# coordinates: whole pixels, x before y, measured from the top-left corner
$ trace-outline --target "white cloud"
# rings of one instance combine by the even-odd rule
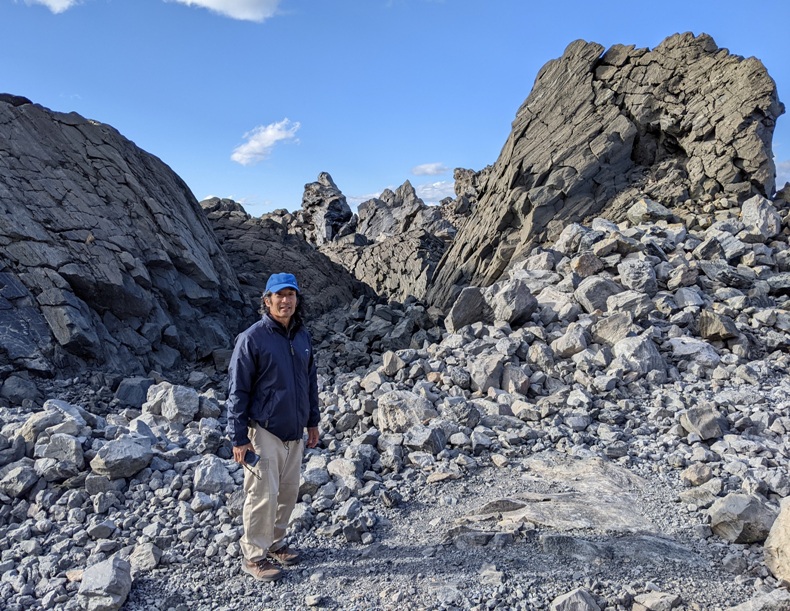
[[[443,199],[447,197],[455,198],[454,182],[450,181],[440,181],[416,186],[415,190],[418,196],[428,205],[436,205]]]
[[[431,176],[443,174],[449,171],[449,168],[443,164],[438,162],[436,163],[428,163],[419,165],[411,169],[412,175],[423,176]]]
[[[193,6],[205,8],[224,16],[239,20],[258,22],[262,22],[276,14],[281,0],[166,0],[180,3],[191,7]],[[84,0],[24,0],[27,5],[42,5],[48,8],[55,14],[61,13],[81,3]]]
[[[74,6],[80,4],[81,0],[25,0],[25,3],[29,5],[35,4],[42,5],[50,9],[51,12],[56,14],[61,13]]]
[[[246,142],[236,147],[231,155],[231,159],[244,166],[253,165],[269,157],[274,146],[279,142],[291,140],[298,142],[295,135],[300,127],[300,122],[291,122],[287,117],[281,121],[263,126],[259,126],[244,134]]]
[[[776,186],[777,190],[778,190],[784,187],[785,183],[790,182],[790,160],[784,160],[786,161],[776,162],[776,170],[777,174],[776,181]]]
[[[179,3],[189,6],[195,6],[205,8],[227,17],[239,20],[258,22],[262,22],[276,14],[278,6],[281,0],[173,0]]]

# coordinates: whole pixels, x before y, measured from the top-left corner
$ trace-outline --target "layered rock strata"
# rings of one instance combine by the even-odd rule
[[[233,270],[189,188],[162,161],[138,148],[113,128],[77,115],[53,112],[18,96],[1,96],[0,101],[0,345],[0,367],[6,370],[26,370],[45,375],[68,374],[89,365],[116,372],[137,373],[175,368],[182,359],[192,361],[209,356],[215,348],[228,346],[240,326],[242,297]]]
[[[741,202],[756,194],[771,198],[776,184],[770,143],[776,120],[785,110],[777,97],[776,86],[759,60],[739,57],[717,47],[711,36],[684,34],[669,37],[653,50],[617,45],[605,52],[601,45],[580,41],[570,43],[562,57],[545,65],[538,75],[531,93],[518,111],[509,137],[499,157],[482,184],[479,205],[439,264],[429,298],[433,304],[446,308],[464,285],[488,286],[543,239],[554,239],[566,224],[599,216],[620,220],[627,204],[644,195],[670,208],[691,198],[704,201],[723,196]]]

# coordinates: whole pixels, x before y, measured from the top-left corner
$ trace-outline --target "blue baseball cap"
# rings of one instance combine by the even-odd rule
[[[265,291],[267,292],[276,293],[287,288],[291,288],[299,292],[300,290],[298,286],[296,278],[293,274],[287,273],[275,273],[270,276],[267,282]]]

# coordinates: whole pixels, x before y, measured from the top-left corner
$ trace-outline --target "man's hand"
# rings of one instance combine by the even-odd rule
[[[243,464],[245,455],[248,450],[254,452],[254,448],[251,442],[243,445],[233,447],[233,456],[234,460],[238,463]]]
[[[307,443],[307,448],[312,448],[316,447],[319,441],[319,431],[318,427],[308,427],[307,430],[308,434]]]

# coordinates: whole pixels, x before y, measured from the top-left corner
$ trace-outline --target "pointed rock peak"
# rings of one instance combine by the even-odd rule
[[[339,189],[334,182],[331,176],[328,172],[322,172],[318,175],[317,182],[325,187],[331,188],[337,190]]]

